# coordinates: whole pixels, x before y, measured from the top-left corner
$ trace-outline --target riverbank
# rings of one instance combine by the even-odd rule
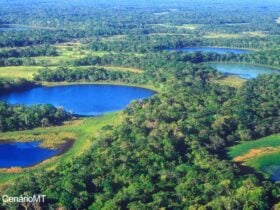
[[[280,71],[280,65],[279,67],[266,65],[258,64],[252,64],[244,62],[235,62],[229,61],[225,62],[221,61],[223,62],[219,61],[213,61],[211,62],[204,62],[204,64],[213,64],[217,63],[220,64],[235,64],[246,65],[250,65],[254,66],[267,68],[274,69]]]
[[[110,81],[94,82],[78,81],[76,82],[41,82],[40,84],[43,86],[50,87],[59,86],[76,85],[109,85],[124,86],[141,88],[151,90],[156,92],[160,92],[162,89],[162,87],[160,86],[156,86],[149,84],[145,84],[127,83]]]

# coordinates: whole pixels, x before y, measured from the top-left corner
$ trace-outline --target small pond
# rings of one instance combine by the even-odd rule
[[[40,142],[36,141],[32,141],[32,142],[0,142],[0,168],[21,167],[28,167],[34,165],[60,153],[60,149],[55,150],[44,148],[43,148],[39,146]]]

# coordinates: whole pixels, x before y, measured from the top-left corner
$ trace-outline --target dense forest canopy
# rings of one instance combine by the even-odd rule
[[[104,125],[97,134],[91,135],[102,117],[93,118],[98,122],[89,126],[88,119],[79,116],[77,123],[71,113],[48,104],[30,106],[14,105],[0,101],[0,134],[9,131],[19,132],[36,128],[47,129],[51,126],[59,126],[69,120],[79,128],[76,142],[70,152],[55,159],[56,164],[46,168],[40,166],[14,173],[0,169],[0,194],[5,193],[12,196],[23,195],[46,194],[45,203],[15,204],[6,205],[0,198],[0,207],[12,209],[20,208],[67,209],[270,209],[280,207],[280,182],[273,182],[266,176],[250,168],[232,161],[225,155],[229,146],[280,133],[280,75],[264,75],[245,81],[222,74],[208,64],[212,62],[242,63],[269,66],[280,69],[280,26],[277,22],[280,12],[278,0],[259,1],[209,0],[144,0],[140,1],[118,0],[108,1],[76,0],[48,1],[23,0],[0,0],[0,95],[36,87],[41,85],[83,83],[114,83],[152,87],[158,91],[156,95],[148,99],[133,102],[122,113],[119,122],[113,125]],[[201,46],[249,49],[250,53],[243,54],[206,52],[184,52],[176,49]],[[88,150],[79,150],[81,144],[85,144]],[[233,85],[234,78],[240,85]],[[89,132],[83,136],[83,129]],[[81,155],[71,156],[73,152]]]

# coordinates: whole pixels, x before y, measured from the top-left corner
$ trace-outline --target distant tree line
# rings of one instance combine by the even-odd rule
[[[44,45],[40,46],[36,46],[21,48],[10,49],[2,50],[0,52],[0,58],[20,57],[26,57],[45,56],[57,56],[58,54],[56,48],[49,45]]]
[[[14,80],[4,79],[0,79],[0,95],[2,94],[6,94],[6,93],[15,91],[19,91],[31,88],[37,85],[35,82],[27,80],[27,79],[18,78]]]
[[[96,68],[92,67],[88,69],[70,69],[66,67],[62,67],[55,70],[50,70],[47,68],[41,70],[40,69],[38,73],[34,75],[34,80],[37,81],[59,82],[63,81],[72,82],[79,81],[94,82],[111,81],[129,83],[141,83],[141,76],[142,78],[141,73],[137,73],[117,71],[113,71],[106,70],[103,68]]]

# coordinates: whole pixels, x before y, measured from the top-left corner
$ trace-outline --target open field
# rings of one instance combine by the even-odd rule
[[[241,38],[242,36],[241,34],[237,34],[221,33],[208,33],[202,37],[205,37],[203,38],[212,39],[220,39],[218,38],[232,39]]]
[[[221,38],[228,39],[235,39],[247,37],[265,37],[268,35],[261,31],[250,31],[252,32],[248,32],[232,33],[209,33],[203,36],[204,38],[213,39],[217,39]]]
[[[133,68],[124,67],[108,66],[81,66],[77,67],[71,66],[71,62],[84,57],[91,56],[97,56],[102,57],[110,52],[97,51],[93,51],[86,49],[85,45],[78,41],[76,42],[70,42],[62,43],[54,45],[57,49],[59,56],[43,56],[31,57],[36,63],[36,65],[28,66],[14,66],[0,67],[0,78],[12,78],[12,79],[20,77],[21,78],[32,79],[34,74],[38,72],[41,68],[47,67],[51,70],[62,65],[67,65],[70,69],[73,68],[87,69],[93,67],[100,67],[105,69],[109,71],[126,71],[136,73],[142,73],[144,70]],[[136,56],[143,56],[143,54],[133,54]],[[114,53],[113,51],[109,53]]]
[[[21,78],[32,79],[34,73],[39,72],[37,71],[43,67],[41,66],[10,66],[6,67],[0,67],[0,78]]]
[[[280,169],[280,134],[276,134],[278,135],[273,135],[253,141],[244,142],[238,145],[231,147],[228,151],[228,155],[236,162],[242,162],[242,164],[252,167],[265,174],[266,176],[271,177],[276,169]]]
[[[230,148],[228,153],[231,158],[235,158],[239,156],[243,155],[247,153],[251,150],[254,149],[258,149],[266,147],[271,147],[275,148],[276,147],[280,147],[280,134],[276,134],[278,135],[274,135],[259,139],[260,140],[251,141],[247,141],[240,144],[232,147]]]
[[[30,140],[29,137],[34,138],[34,136],[42,136],[42,146],[50,147],[57,146],[59,141],[61,144],[61,140],[68,141],[64,139],[54,139],[50,137],[54,134],[59,133],[62,138],[64,134],[70,134],[71,132],[72,137],[76,138],[72,147],[68,151],[61,155],[53,157],[33,167],[27,168],[0,169],[0,185],[5,182],[6,183],[20,176],[28,175],[28,173],[33,172],[40,170],[51,170],[55,169],[57,165],[73,159],[73,158],[85,153],[94,143],[94,137],[98,134],[102,127],[110,125],[114,126],[121,122],[121,113],[119,112],[117,113],[109,113],[98,117],[84,118],[80,120],[77,120],[66,125],[46,128],[41,128],[25,131],[21,131],[5,133],[1,134],[1,139],[4,140],[6,136],[9,140],[14,137],[17,141],[23,141]]]
[[[246,80],[243,79],[236,76],[228,76],[222,79],[216,80],[215,80],[212,82],[217,83],[223,85],[231,86],[232,87],[239,88],[244,84]]]
[[[188,24],[178,25],[162,24],[150,24],[150,26],[158,27],[167,28],[185,29],[188,30],[196,30],[203,26],[202,24]]]
[[[0,67],[0,78],[12,78],[10,79],[21,78],[32,79],[34,74],[35,74],[41,69],[45,67],[43,66],[11,66],[7,67]],[[88,69],[96,67],[99,68],[104,68],[105,70],[112,71],[130,72],[135,73],[143,73],[143,70],[134,68],[123,67],[111,66],[81,66],[73,67],[75,66],[70,67],[69,65],[69,69],[81,69],[86,71]],[[54,70],[58,67],[60,67],[57,65],[53,65],[55,66],[48,66],[49,71],[50,70]]]

